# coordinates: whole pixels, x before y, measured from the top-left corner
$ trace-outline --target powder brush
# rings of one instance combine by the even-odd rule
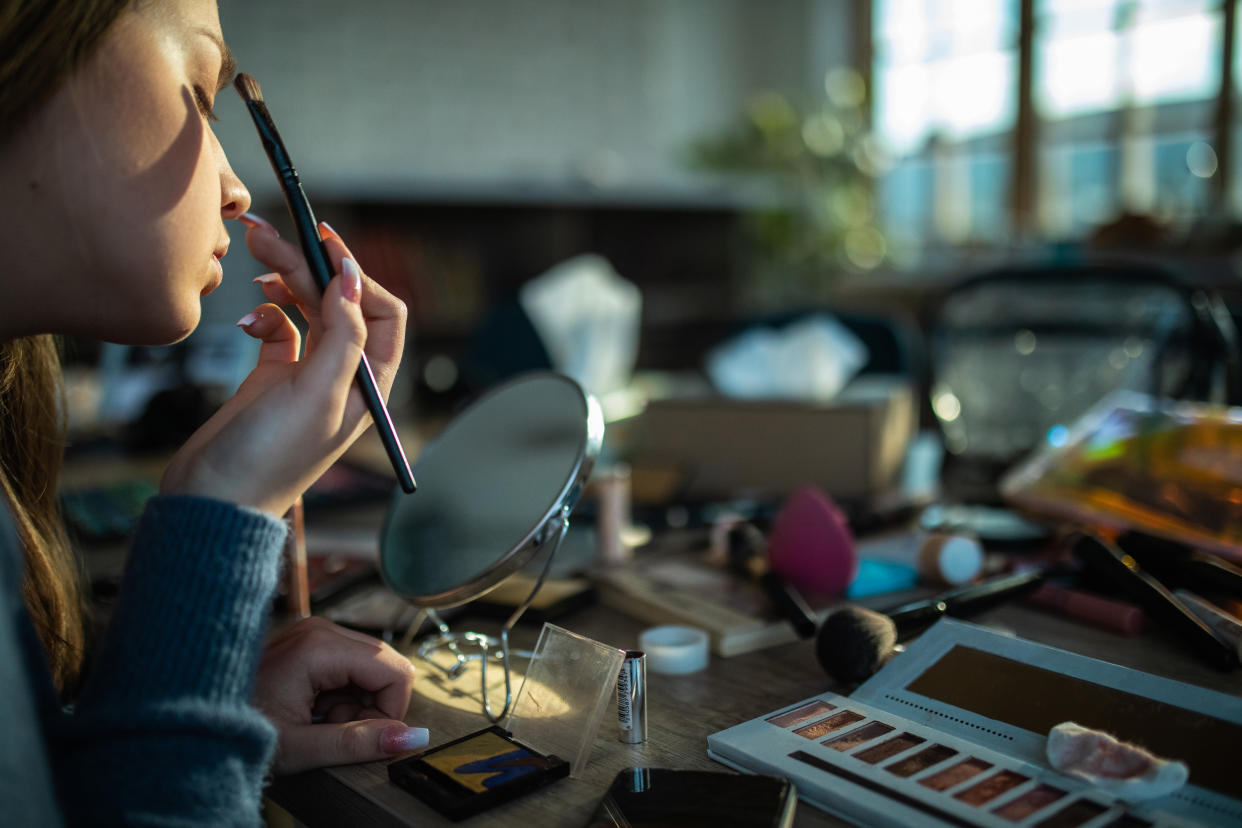
[[[897,642],[918,632],[945,616],[963,618],[980,612],[1033,590],[1043,582],[1044,574],[1038,571],[1027,571],[995,577],[976,584],[966,585],[927,599],[904,604],[881,613],[856,606],[847,606],[830,614],[821,626],[816,639],[816,656],[824,670],[839,682],[852,683],[864,680],[881,668],[894,653]]]

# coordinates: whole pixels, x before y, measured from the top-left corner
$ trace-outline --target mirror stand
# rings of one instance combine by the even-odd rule
[[[420,643],[415,652],[419,658],[441,670],[452,681],[462,676],[471,662],[477,661],[480,665],[480,689],[485,714],[491,723],[498,724],[509,711],[512,702],[510,654],[529,659],[533,653],[525,650],[510,651],[509,633],[531,603],[543,584],[558,550],[568,530],[570,507],[565,505],[562,509],[554,543],[545,545],[548,549],[547,558],[536,582],[529,594],[504,623],[498,637],[471,631],[453,632],[435,609],[423,608],[417,613],[402,639],[400,651],[406,652],[423,624],[424,619],[430,619],[439,632]],[[487,685],[487,666],[492,657],[500,660],[504,671],[505,703],[499,713],[493,713]],[[432,660],[432,654],[442,650],[448,650],[453,656],[452,664],[446,666]],[[474,652],[463,652],[463,645],[468,645]]]

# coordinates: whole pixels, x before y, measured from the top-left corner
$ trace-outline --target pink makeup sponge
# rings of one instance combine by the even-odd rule
[[[795,491],[784,503],[774,522],[767,542],[770,568],[804,593],[821,596],[842,595],[855,577],[859,566],[854,541],[843,512],[827,495],[814,486],[806,486]]]

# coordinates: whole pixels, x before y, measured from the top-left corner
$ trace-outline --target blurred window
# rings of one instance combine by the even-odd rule
[[[1079,238],[1123,213],[1148,212],[1165,221],[1191,221],[1210,212],[1218,156],[1212,145],[1215,107],[1220,93],[1224,4],[1219,0],[1035,0],[1031,32],[1033,124],[1036,228],[1044,238]],[[1018,45],[1022,41],[1020,0],[878,0],[874,7],[874,126],[882,143],[894,157],[893,169],[879,185],[879,200],[885,228],[897,248],[915,249],[943,243],[1005,241],[1013,231],[1009,194],[1015,173],[1013,146],[1019,96]],[[1242,191],[1231,189],[1231,208],[1242,211]],[[1242,82],[1242,58],[1234,59],[1233,75]],[[1242,146],[1242,128],[1234,128],[1233,143]]]
[[[970,140],[1011,130],[1016,113],[1016,3],[991,0],[880,0],[875,5],[875,125],[884,146],[897,162],[880,186],[879,197],[896,250],[917,248],[928,235],[952,241],[998,237],[997,217],[1004,217],[1008,159],[996,153],[980,154],[971,147]]]

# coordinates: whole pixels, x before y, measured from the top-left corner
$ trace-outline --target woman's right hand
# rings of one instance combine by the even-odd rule
[[[406,309],[403,303],[361,272],[346,245],[326,224],[320,229],[336,274],[321,297],[299,247],[280,238],[269,224],[247,213],[247,245],[254,257],[274,271],[258,280],[269,303],[258,306],[238,323],[248,334],[262,341],[257,364],[235,394],[176,452],[161,481],[162,493],[195,495],[233,502],[282,516],[309,485],[323,473],[372,422],[354,378],[364,351],[383,397],[388,398],[404,345]],[[306,354],[300,355],[300,333],[277,304],[296,304],[308,325]]]

